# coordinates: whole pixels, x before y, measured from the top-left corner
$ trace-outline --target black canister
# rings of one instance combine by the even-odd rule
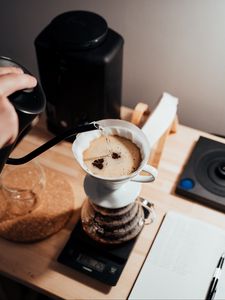
[[[35,45],[41,83],[45,93],[47,102],[47,124],[50,131],[56,134],[60,133],[67,128],[96,120],[110,118],[120,118],[121,97],[122,87],[122,75],[123,47],[124,41],[121,35],[109,28],[106,21],[100,16],[94,13],[85,11],[71,11],[62,14],[53,19],[51,23],[39,34],[35,41]]]

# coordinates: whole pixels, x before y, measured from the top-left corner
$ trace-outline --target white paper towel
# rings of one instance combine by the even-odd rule
[[[159,103],[149,117],[142,128],[142,130],[145,134],[149,142],[151,147],[155,144],[171,125],[175,118],[177,112],[178,98],[175,97],[165,92],[164,92],[162,97],[159,102]]]

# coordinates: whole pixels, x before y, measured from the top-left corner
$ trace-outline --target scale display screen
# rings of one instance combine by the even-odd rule
[[[104,263],[97,260],[85,254],[80,253],[76,259],[76,261],[82,264],[87,267],[91,267],[90,268],[95,270],[99,272],[103,272],[105,269],[106,265]]]

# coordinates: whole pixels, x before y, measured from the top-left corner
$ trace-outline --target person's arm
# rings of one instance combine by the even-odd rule
[[[1,148],[14,142],[18,134],[18,118],[15,110],[13,106],[8,99],[8,96],[17,91],[20,90],[36,86],[37,82],[35,78],[27,74],[24,74],[22,70],[18,68],[10,67],[0,67],[0,148]]]

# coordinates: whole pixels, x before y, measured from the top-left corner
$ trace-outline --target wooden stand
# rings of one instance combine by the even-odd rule
[[[166,140],[167,136],[171,133],[177,133],[178,117],[176,116],[172,123],[161,137],[155,146],[150,155],[150,157],[148,163],[157,168],[159,164],[160,160]],[[149,117],[151,112],[148,105],[144,103],[139,102],[135,107],[132,114],[131,118],[131,122],[137,126],[141,128],[148,117]]]

